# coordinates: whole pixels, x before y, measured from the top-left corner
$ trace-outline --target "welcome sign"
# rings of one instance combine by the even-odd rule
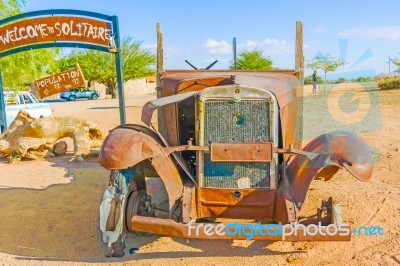
[[[64,16],[52,16],[50,17],[41,17],[18,21],[4,26],[0,28],[0,52],[22,46],[37,43],[56,42],[61,40],[66,41],[92,43],[104,46],[108,46],[108,40],[112,32],[111,22],[82,17]]]
[[[115,54],[115,65],[118,90],[119,98],[119,107],[121,124],[125,124],[126,120],[122,68],[120,49],[120,38],[118,22],[118,17],[89,11],[64,9],[54,9],[34,11],[20,14],[0,20],[0,58],[17,53],[34,49],[39,49],[57,47],[67,47],[89,49],[111,53]],[[37,81],[35,83],[37,92],[42,98],[62,91],[79,87],[85,87],[86,83],[80,70],[76,69],[72,69]],[[0,106],[0,116],[4,110],[4,106]],[[2,85],[0,75],[0,88]]]

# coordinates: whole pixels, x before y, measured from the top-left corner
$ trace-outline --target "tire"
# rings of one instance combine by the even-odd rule
[[[76,96],[74,95],[70,95],[68,99],[71,101],[75,101],[76,100]]]
[[[96,100],[98,97],[98,95],[94,93],[95,94],[92,94],[91,98],[92,100]]]
[[[125,205],[125,211],[124,215],[125,225],[125,230],[131,233],[137,233],[139,232],[134,232],[131,228],[131,220],[132,216],[139,215],[141,215],[141,209],[145,207],[145,203],[147,196],[146,191],[144,190],[137,190],[139,191],[134,191],[128,192],[127,199]]]

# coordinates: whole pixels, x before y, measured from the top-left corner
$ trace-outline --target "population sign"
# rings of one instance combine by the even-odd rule
[[[39,95],[42,99],[49,96],[68,90],[82,87],[86,87],[87,83],[79,66],[79,64],[76,68],[70,69],[41,79],[34,82],[36,90]]]

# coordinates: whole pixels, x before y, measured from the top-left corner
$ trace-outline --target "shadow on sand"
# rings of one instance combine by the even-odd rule
[[[127,236],[126,249],[126,255],[122,258],[109,259],[104,256],[106,250],[101,241],[100,233],[98,229],[98,207],[103,192],[108,183],[108,172],[104,169],[92,158],[82,163],[76,163],[70,162],[68,157],[49,159],[53,167],[64,167],[67,171],[66,176],[75,176],[74,180],[69,185],[54,185],[44,190],[22,189],[8,189],[0,190],[0,212],[3,216],[0,220],[0,252],[16,255],[22,260],[92,262],[110,262],[159,258],[224,257],[270,255],[281,255],[291,253],[299,253],[303,251],[281,252],[273,251],[267,248],[273,242],[265,241],[252,242],[249,246],[234,246],[231,240],[214,240],[211,245],[209,240],[191,240],[172,238],[172,244],[168,237],[135,235],[131,234]],[[163,251],[152,247],[152,245],[164,245],[164,241],[170,251]],[[133,247],[140,249],[137,253],[130,255],[128,250]],[[152,243],[161,241],[161,243]]]

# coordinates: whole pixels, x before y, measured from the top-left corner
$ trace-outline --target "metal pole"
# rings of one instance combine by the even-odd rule
[[[119,30],[118,21],[118,17],[113,15],[112,19],[113,29],[113,33],[115,38],[115,42],[117,50],[115,54],[116,69],[117,75],[118,96],[119,100],[120,124],[122,125],[126,124],[125,98],[124,94],[123,81],[123,76],[121,58],[121,54],[120,47],[121,47]]]
[[[234,36],[233,41],[233,47],[234,63],[234,69],[237,69],[237,61],[236,46],[236,39]]]
[[[391,73],[390,66],[391,60],[390,56],[388,61],[389,67],[389,76]]]
[[[1,114],[0,119],[0,133],[3,133],[7,128],[7,124],[5,110],[5,101],[3,89],[2,77],[1,70],[0,71],[0,110]]]

